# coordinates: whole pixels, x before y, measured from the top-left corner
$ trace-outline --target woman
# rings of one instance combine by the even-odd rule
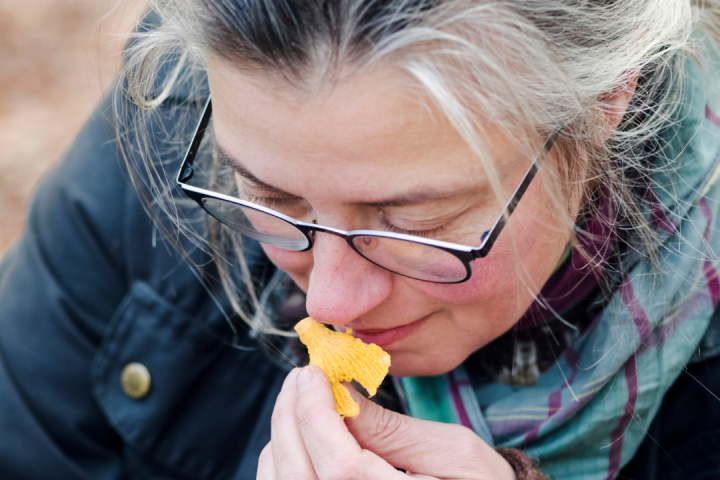
[[[6,446],[3,454],[11,479],[54,470],[57,478],[347,478],[614,478],[641,470],[637,478],[670,478],[676,474],[712,475],[720,465],[685,459],[675,472],[662,467],[680,454],[637,453],[657,413],[679,405],[663,399],[693,355],[709,362],[707,330],[718,300],[715,174],[720,146],[714,2],[698,6],[684,0],[483,2],[445,1],[222,2],[214,0],[174,0],[155,4],[160,26],[144,32],[128,51],[125,88],[116,90],[112,134],[91,123],[64,166],[40,193],[28,234],[3,265],[4,294],[13,313],[2,328],[9,424],[48,453],[36,463],[24,449]],[[363,409],[356,420],[338,418],[324,374],[314,367],[282,371],[304,361],[289,333],[295,317],[289,310],[302,300],[309,316],[383,347],[392,357],[392,378],[377,406],[356,393]],[[113,169],[82,161],[101,148],[129,163],[130,178],[155,219],[151,226],[138,211],[141,203]],[[30,290],[41,281],[53,286],[25,301],[10,301],[8,291]],[[678,447],[687,449],[715,427],[700,425]],[[181,255],[155,248],[162,231]],[[53,345],[39,360],[34,331]],[[673,430],[671,413],[662,413],[666,433]],[[45,383],[59,386],[48,403]],[[66,358],[72,368],[57,366],[55,358]],[[66,196],[60,207],[47,195]],[[258,353],[261,344],[277,366]]]

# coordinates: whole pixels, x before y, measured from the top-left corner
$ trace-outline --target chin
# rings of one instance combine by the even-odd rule
[[[405,377],[428,376],[435,376],[444,374],[454,369],[461,364],[464,359],[457,359],[454,361],[446,357],[442,360],[424,355],[400,352],[396,353],[388,352],[391,356],[391,366],[388,372],[394,376]]]

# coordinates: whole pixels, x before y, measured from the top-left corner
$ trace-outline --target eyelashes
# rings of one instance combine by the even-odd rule
[[[267,208],[276,209],[289,206],[297,206],[301,199],[290,197],[262,197],[256,196],[246,191],[242,190],[238,192],[241,199],[260,205]],[[410,230],[401,228],[391,223],[381,214],[380,219],[383,231],[387,231],[426,238],[431,238],[440,234],[445,230],[445,225],[431,229],[423,230]]]
[[[239,197],[244,200],[260,205],[267,208],[276,208],[293,204],[297,204],[298,199],[290,197],[259,197],[251,194],[243,190],[239,192]]]
[[[443,232],[445,227],[442,226],[427,230],[408,230],[400,228],[391,223],[383,216],[381,218],[381,222],[385,230],[395,233],[399,233],[416,236],[422,237],[426,238],[433,237]]]

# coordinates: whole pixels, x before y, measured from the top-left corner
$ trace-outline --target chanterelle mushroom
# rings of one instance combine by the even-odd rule
[[[294,327],[299,334],[301,342],[309,349],[310,365],[316,365],[324,371],[330,380],[337,411],[340,415],[355,418],[360,413],[360,407],[352,398],[348,390],[341,382],[348,382],[354,379],[364,387],[372,398],[388,372],[390,365],[390,356],[375,344],[365,344],[361,340],[351,336],[349,327],[346,333],[340,333],[329,329],[308,316]]]

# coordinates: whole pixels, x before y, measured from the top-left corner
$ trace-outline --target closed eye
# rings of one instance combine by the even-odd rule
[[[296,206],[301,199],[297,197],[262,197],[254,195],[244,190],[238,192],[240,198],[249,202],[260,205],[264,207],[278,210],[283,207],[292,206]],[[381,220],[383,230],[395,233],[398,233],[426,238],[432,238],[442,233],[445,229],[445,225],[434,228],[425,230],[410,230],[401,228],[391,223],[382,215]]]
[[[443,232],[445,227],[446,226],[442,226],[427,230],[408,230],[398,227],[391,223],[383,216],[381,218],[381,222],[385,230],[395,233],[399,233],[427,238],[431,238]]]

